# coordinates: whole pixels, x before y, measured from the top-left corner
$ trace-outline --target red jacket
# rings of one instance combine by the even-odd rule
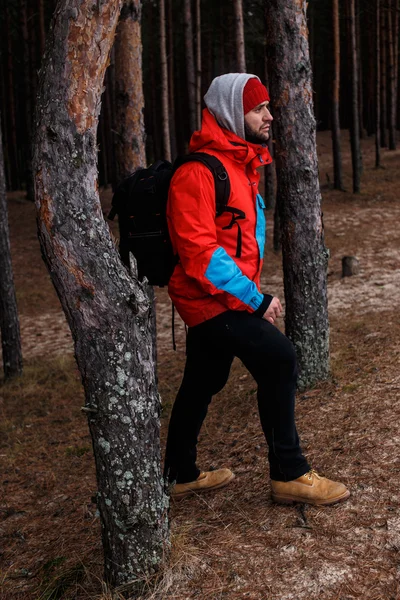
[[[213,175],[206,166],[198,162],[186,163],[177,170],[171,182],[167,208],[167,220],[173,247],[179,258],[168,286],[170,296],[179,314],[188,326],[194,326],[227,310],[244,310],[262,317],[272,297],[263,295],[260,290],[260,277],[262,266],[265,236],[264,204],[258,192],[259,173],[255,168],[270,163],[272,159],[266,146],[249,143],[228,130],[221,128],[206,108],[203,112],[202,129],[193,134],[189,148],[190,152],[200,151],[215,155],[223,164],[229,176],[231,189],[228,205],[242,210],[245,214],[245,219],[238,221],[242,235],[242,249],[240,258],[236,258],[238,231],[236,225],[229,229],[223,229],[231,223],[231,213],[224,213],[216,218],[216,201]]]

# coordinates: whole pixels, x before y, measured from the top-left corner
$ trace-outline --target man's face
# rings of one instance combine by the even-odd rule
[[[265,143],[268,141],[270,134],[270,128],[273,118],[269,110],[269,102],[267,101],[260,104],[246,114],[244,117],[246,140],[252,143]]]

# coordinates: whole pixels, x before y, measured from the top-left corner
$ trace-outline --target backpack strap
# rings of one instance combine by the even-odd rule
[[[214,177],[214,181],[216,197],[216,216],[220,216],[225,211],[228,204],[231,189],[230,184],[229,177],[223,164],[216,156],[205,153],[199,152],[194,153],[183,156],[177,158],[174,164],[174,171],[187,162],[200,162],[208,168]]]
[[[200,162],[206,166],[211,172],[214,178],[216,206],[216,217],[220,216],[223,212],[229,212],[232,216],[231,222],[222,229],[231,229],[236,224],[238,229],[236,255],[237,259],[241,257],[242,243],[242,234],[240,226],[237,220],[245,218],[245,213],[239,209],[228,206],[228,204],[231,188],[228,174],[222,162],[216,156],[206,153],[197,152],[183,156],[178,157],[174,164],[174,172],[182,165],[188,162]]]

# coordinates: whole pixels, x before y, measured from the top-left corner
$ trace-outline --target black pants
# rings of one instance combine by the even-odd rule
[[[227,311],[197,326],[189,328],[187,339],[187,359],[183,379],[171,415],[168,434],[164,475],[168,481],[182,483],[195,480],[200,472],[196,465],[196,448],[199,433],[213,395],[219,392],[227,382],[233,358],[237,355],[258,383],[258,406],[261,424],[269,447],[270,478],[275,480],[288,481],[301,476],[310,469],[300,447],[294,417],[295,394],[297,373],[295,352],[292,344],[273,324],[242,311]]]

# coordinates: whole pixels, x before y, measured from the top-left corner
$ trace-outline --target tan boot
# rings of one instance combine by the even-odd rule
[[[285,504],[292,504],[296,502],[306,503],[314,505],[327,505],[342,501],[346,499],[350,496],[350,491],[341,483],[335,482],[319,475],[314,470],[310,470],[309,472],[294,480],[286,482],[276,481],[271,480],[272,498],[275,502]]]
[[[213,471],[207,472],[201,472],[198,478],[194,481],[186,483],[176,483],[171,489],[170,493],[172,498],[181,498],[190,494],[212,490],[220,488],[226,485],[234,478],[234,474],[227,468],[224,468]]]

